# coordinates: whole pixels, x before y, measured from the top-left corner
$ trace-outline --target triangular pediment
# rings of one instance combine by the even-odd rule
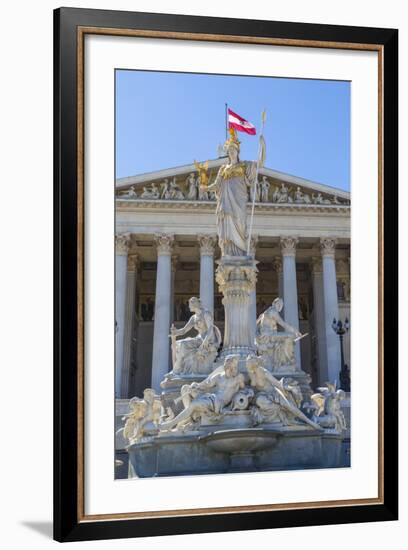
[[[116,179],[116,196],[117,200],[170,201],[207,202],[216,200],[213,192],[199,195],[197,180],[199,175],[197,165],[193,164],[164,169],[157,171],[124,178]],[[256,202],[260,203],[280,205],[291,204],[295,205],[336,206],[350,206],[350,193],[342,190],[268,168],[264,167],[259,170],[258,180],[259,184]],[[206,167],[210,185],[214,181],[219,169],[226,161],[225,157],[199,162]],[[194,179],[197,189],[196,193],[194,189]]]

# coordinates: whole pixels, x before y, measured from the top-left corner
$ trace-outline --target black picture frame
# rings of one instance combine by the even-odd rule
[[[394,29],[355,27],[176,15],[67,8],[59,8],[54,13],[54,322],[54,536],[57,542],[114,538],[156,536],[174,534],[274,528],[282,527],[397,520],[398,516],[398,400],[397,348],[398,320],[397,271],[398,221],[398,31]],[[78,167],[83,161],[78,154],[78,140],[81,134],[77,118],[79,97],[78,92],[78,30],[81,26],[115,29],[117,34],[126,29],[273,38],[285,41],[310,41],[311,47],[316,43],[372,44],[381,47],[383,68],[382,89],[382,139],[379,144],[382,160],[381,171],[383,179],[382,236],[383,355],[390,367],[383,370],[382,399],[382,412],[379,429],[382,436],[382,480],[383,488],[381,502],[346,506],[324,505],[268,511],[222,513],[131,519],[81,520],[79,493],[84,480],[79,477],[78,427],[82,421],[75,406],[82,381],[77,369],[83,328],[78,320],[77,307],[82,291],[78,286],[78,267],[81,263],[78,205],[82,198],[78,185]]]

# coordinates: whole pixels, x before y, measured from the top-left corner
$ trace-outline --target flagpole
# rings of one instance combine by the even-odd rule
[[[228,105],[229,104],[225,103],[225,138],[227,141],[228,137]]]
[[[257,184],[259,168],[261,152],[261,139],[263,136],[263,131],[265,119],[265,109],[261,115],[261,129],[259,137],[258,154],[255,177],[253,184],[253,192],[251,213],[250,222],[250,227],[248,236],[247,249],[247,254],[249,257],[250,249],[250,245],[253,225],[254,209],[255,205],[256,191],[256,184]]]

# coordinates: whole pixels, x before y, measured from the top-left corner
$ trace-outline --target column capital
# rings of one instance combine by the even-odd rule
[[[324,238],[320,238],[320,245],[321,255],[324,257],[329,257],[334,258],[335,256],[335,249],[337,241],[335,238],[329,237],[322,237]]]
[[[171,255],[173,249],[174,239],[174,235],[166,234],[155,234],[155,240],[157,248],[157,253],[160,257],[160,255]]]
[[[278,274],[281,273],[282,273],[282,258],[279,256],[275,256],[272,261],[272,264],[274,269]]]
[[[322,273],[323,269],[322,265],[322,261],[321,257],[312,257],[311,262],[311,270],[313,274]]]
[[[281,236],[280,239],[280,244],[283,257],[284,256],[295,256],[296,254],[296,246],[300,239],[296,236]]]
[[[200,246],[200,255],[206,255],[213,256],[214,254],[216,243],[216,236],[214,235],[200,234],[196,236]]]
[[[115,251],[117,255],[126,255],[128,254],[131,242],[131,237],[130,233],[121,233],[116,235],[115,236]]]
[[[255,257],[256,249],[257,244],[259,239],[259,235],[255,234],[253,234],[250,239],[250,243],[249,252],[251,256]]]
[[[128,256],[128,260],[127,269],[130,272],[135,272],[138,270],[140,263],[140,258],[138,254],[132,254]]]

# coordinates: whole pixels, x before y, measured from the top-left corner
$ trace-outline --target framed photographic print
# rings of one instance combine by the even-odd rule
[[[63,8],[55,11],[55,470],[55,539],[61,541],[146,536],[397,519],[397,30]]]

